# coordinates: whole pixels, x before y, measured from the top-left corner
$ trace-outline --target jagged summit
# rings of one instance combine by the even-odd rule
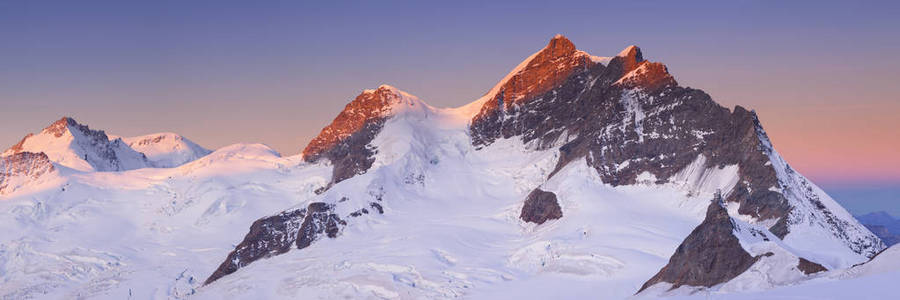
[[[107,135],[105,131],[93,129],[86,125],[81,124],[71,117],[66,116],[55,121],[36,134],[27,134],[20,142],[3,152],[2,156],[10,156],[22,152],[44,153],[52,162],[70,169],[87,172],[96,171],[121,171],[152,167],[174,167],[196,159],[210,153],[210,151],[174,133],[161,133],[135,137],[124,138]],[[152,159],[148,159],[147,155],[151,155]]]
[[[533,97],[542,93],[559,84],[577,70],[584,70],[597,63],[587,52],[578,51],[573,43],[562,35],[557,35],[542,49],[526,59],[515,68],[493,88],[485,95],[488,99],[480,113],[485,113],[485,109],[495,109],[500,106],[507,107],[512,103]]]
[[[48,125],[37,135],[29,134],[19,143],[4,152],[4,156],[23,152],[44,153],[55,163],[73,169],[83,171],[120,171],[148,167],[149,163],[144,155],[131,149],[120,138],[111,141],[103,130],[92,130],[86,125],[80,124],[71,117],[64,117]]]
[[[561,34],[557,34],[551,39],[545,49],[541,51],[541,55],[545,55],[549,56],[543,59],[549,59],[551,60],[556,59],[574,54],[577,50],[574,44],[567,38]]]
[[[73,118],[64,116],[58,120],[53,122],[42,130],[41,133],[51,135],[55,137],[60,137],[68,131],[69,126],[77,126],[78,124]],[[19,141],[19,142],[3,152],[2,155],[5,156],[14,154],[19,153],[24,151],[24,143],[35,134],[29,133]]]
[[[382,118],[390,112],[390,107],[400,101],[403,96],[397,88],[387,85],[382,85],[375,89],[366,89],[345,106],[345,107],[331,123],[321,130],[320,134],[315,137],[302,151],[303,157],[308,161],[312,161],[317,160],[320,155],[328,149],[343,140],[349,137],[364,127],[372,120]]]
[[[381,84],[375,89],[365,89],[364,88],[363,93],[375,93],[381,91],[385,92],[384,91],[397,94],[403,93],[407,93],[391,85],[385,84]]]
[[[623,68],[626,73],[630,72],[638,67],[644,60],[643,55],[640,48],[634,45],[630,45],[620,52],[616,57],[619,57],[623,59]]]
[[[640,61],[644,60],[642,59],[641,48],[636,45],[629,45],[621,51],[620,52],[617,56],[622,57],[627,57],[631,56],[638,57],[639,62]]]
[[[64,132],[69,129],[69,126],[79,126],[80,124],[71,117],[62,117],[62,118],[52,123],[41,132],[52,134],[57,137],[63,136]]]
[[[637,45],[628,46],[616,56],[604,58],[592,56],[586,52],[577,50],[569,40],[562,36],[556,36],[544,48],[525,60],[484,97],[471,105],[481,105],[472,118],[473,137],[476,145],[487,144],[500,137],[509,137],[525,133],[540,119],[545,119],[547,115],[531,115],[527,112],[551,111],[557,123],[568,123],[574,119],[588,117],[583,115],[586,111],[602,108],[610,113],[617,109],[607,102],[585,108],[587,97],[599,97],[589,93],[593,90],[599,92],[611,88],[619,90],[641,89],[650,92],[678,85],[663,64],[646,61]],[[555,124],[556,129],[540,141],[538,148],[549,147],[561,137],[568,125]]]

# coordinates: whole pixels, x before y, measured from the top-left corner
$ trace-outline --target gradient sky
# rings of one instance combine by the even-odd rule
[[[889,189],[884,201],[900,201],[900,24],[900,4],[895,2],[749,1],[706,2],[656,1],[515,2],[449,1],[441,3],[375,1],[316,3],[289,1],[22,1],[0,1],[0,143],[4,148],[64,115],[112,134],[129,136],[164,131],[177,132],[211,149],[236,142],[262,142],[287,155],[295,154],[360,91],[387,83],[416,95],[435,106],[459,106],[478,98],[524,58],[543,47],[554,34],[563,33],[581,49],[599,56],[612,56],[631,43],[640,46],[648,60],[664,62],[682,85],[703,89],[724,106],[742,105],[757,110],[776,147],[793,166],[831,191],[875,185]],[[891,212],[900,216],[900,204]]]

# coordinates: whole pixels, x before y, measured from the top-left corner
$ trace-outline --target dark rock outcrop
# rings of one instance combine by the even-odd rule
[[[775,153],[755,113],[737,105],[732,111],[716,103],[703,91],[679,86],[664,64],[647,61],[639,48],[631,45],[607,63],[559,64],[561,72],[549,72],[541,68],[524,68],[517,77],[537,79],[506,82],[471,121],[469,129],[475,148],[485,147],[502,138],[518,138],[531,147],[540,150],[559,147],[560,157],[550,177],[571,162],[584,158],[598,173],[603,182],[614,186],[635,184],[638,175],[647,172],[655,176],[658,184],[667,182],[702,155],[708,168],[738,165],[738,184],[730,191],[722,191],[728,196],[724,201],[738,203],[738,213],[762,220],[775,220],[770,231],[782,239],[789,233],[792,223],[803,222],[803,217],[792,215],[794,209],[785,196],[790,192],[819,209],[815,217],[857,253],[869,256],[885,246],[864,233],[852,234],[843,230],[850,225],[835,216],[823,207],[807,181],[781,182],[770,157]],[[549,51],[554,47],[548,46],[539,57],[547,57],[543,61],[536,58],[527,65],[539,65],[558,60],[571,61],[561,57],[578,57],[581,52],[566,46],[564,51]],[[560,37],[553,39],[559,45]],[[556,85],[543,85],[554,81]],[[526,93],[509,91],[531,91]]]
[[[336,238],[341,228],[347,224],[333,213],[333,205],[319,202],[310,203],[306,208],[283,212],[277,215],[259,219],[252,224],[249,232],[242,241],[227,257],[204,283],[209,284],[224,276],[235,272],[240,268],[260,259],[282,254],[289,251],[294,244],[300,249],[306,248],[322,235],[332,238]]]
[[[370,202],[370,207],[371,207],[376,210],[379,214],[383,214],[384,212],[384,210],[382,206],[378,203],[374,202]],[[380,199],[379,200],[380,202]]]
[[[363,215],[368,214],[369,212],[366,208],[362,208],[358,210],[351,213],[350,216],[353,217],[359,217]]]
[[[703,222],[693,230],[677,249],[668,262],[660,271],[642,286],[638,293],[655,284],[665,282],[672,284],[672,289],[682,286],[710,287],[730,280],[747,270],[760,257],[753,257],[742,248],[737,237],[733,234],[734,224],[723,205],[720,201],[712,201],[707,210],[706,216]]]
[[[333,213],[333,205],[319,202],[315,202],[310,204],[307,209],[307,214],[301,226],[296,239],[296,244],[298,249],[302,249],[307,247],[313,243],[316,239],[323,234],[330,238],[336,238],[341,227],[346,225],[346,222],[340,219],[340,217]]]
[[[206,281],[206,285],[228,274],[235,272],[240,268],[256,260],[284,253],[290,250],[296,239],[301,225],[307,213],[307,209],[300,209],[281,213],[277,215],[259,219],[252,224],[249,232],[211,276]]]
[[[530,222],[540,224],[552,219],[558,219],[562,217],[562,213],[561,208],[558,203],[556,195],[554,193],[538,189],[534,189],[527,197],[520,214],[520,219],[526,222]]]
[[[20,187],[12,183],[14,178],[18,178],[23,177],[29,180],[36,180],[46,174],[54,172],[56,169],[44,153],[19,152],[11,155],[0,157],[0,195],[11,193]]]
[[[810,274],[827,271],[827,268],[819,264],[805,259],[800,256],[797,268],[805,274],[809,275]]]

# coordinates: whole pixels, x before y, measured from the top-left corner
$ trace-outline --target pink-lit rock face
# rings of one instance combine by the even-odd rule
[[[44,175],[55,171],[55,168],[46,155],[43,153],[19,152],[8,156],[0,157],[0,195],[11,193],[24,184],[38,179]]]
[[[336,145],[346,140],[355,133],[362,129],[368,124],[383,118],[388,111],[391,103],[399,97],[386,87],[382,87],[373,91],[367,91],[362,93],[349,103],[345,107],[331,123],[321,130],[321,132],[303,149],[302,153],[305,160],[310,161],[314,161],[318,159],[326,152],[331,149]]]
[[[516,103],[529,101],[559,85],[575,72],[582,72],[595,65],[588,54],[577,50],[572,42],[562,35],[556,35],[544,49],[539,52],[523,67],[504,82],[495,95],[485,103],[480,112],[475,118],[482,118],[498,110],[502,104],[504,110]]]
[[[382,86],[375,90],[365,91],[348,104],[329,125],[324,128],[305,148],[302,153],[304,160],[308,162],[316,162],[324,158],[329,160],[333,166],[332,184],[348,179],[369,169],[374,161],[373,156],[375,152],[367,146],[375,137],[382,128],[390,112],[392,105],[398,103],[401,97],[396,90],[388,86]]]

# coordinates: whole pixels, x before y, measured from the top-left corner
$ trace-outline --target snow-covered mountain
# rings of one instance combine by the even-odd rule
[[[883,211],[869,213],[856,217],[860,222],[885,242],[885,244],[889,246],[900,243],[900,219],[895,218],[888,213]]]
[[[52,182],[51,186],[64,181],[69,173],[104,171],[111,172],[153,167],[158,168],[169,168],[176,167],[204,156],[212,152],[174,133],[163,133],[127,138],[108,136],[101,130],[93,130],[69,117],[64,117],[54,122],[37,134],[28,134],[18,143],[0,154],[0,169],[4,170],[0,175],[0,195],[7,194],[26,187],[37,189],[45,188],[44,182]]]
[[[19,143],[2,153],[2,157],[24,152],[43,153],[52,161],[62,166],[80,171],[122,171],[148,167],[149,163],[144,155],[131,148],[120,139],[110,140],[103,130],[92,130],[87,126],[78,123],[72,118],[64,117],[49,126],[36,135],[30,134],[23,138]]]
[[[542,49],[525,60],[482,97],[459,108],[438,108],[387,84],[359,95],[296,156],[282,157],[264,145],[233,145],[174,168],[61,174],[54,188],[16,190],[0,197],[0,226],[9,230],[0,236],[0,294],[13,299],[36,296],[118,298],[429,298],[558,298],[697,297],[761,293],[828,277],[868,261],[886,246],[818,187],[791,168],[774,149],[755,113],[739,106],[730,110],[717,104],[703,91],[679,86],[664,64],[646,61],[640,49],[632,45],[614,57],[596,57],[579,50],[564,36],[556,36]],[[162,152],[176,148],[167,143]]]
[[[172,168],[195,160],[211,153],[211,151],[175,133],[159,133],[141,136],[124,138],[122,140],[134,150],[144,154],[153,166],[163,168]]]

